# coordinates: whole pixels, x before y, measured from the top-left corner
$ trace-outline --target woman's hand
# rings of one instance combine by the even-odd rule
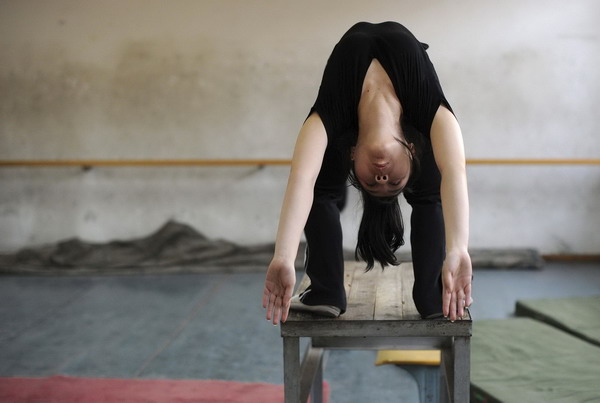
[[[283,324],[287,319],[292,295],[296,279],[294,264],[273,259],[270,264],[267,272],[263,296],[263,308],[267,308],[266,319],[276,325],[281,321]]]
[[[467,250],[463,251],[450,251],[446,256],[442,270],[443,294],[443,313],[445,317],[449,317],[453,321],[464,316],[465,308],[470,306],[472,302],[471,292],[472,270],[471,260]]]

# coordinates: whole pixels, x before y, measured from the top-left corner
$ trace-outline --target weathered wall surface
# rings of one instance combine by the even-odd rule
[[[173,1],[0,1],[0,159],[85,159],[290,158],[296,134],[314,99],[327,56],[340,35],[356,21],[399,20],[431,47],[429,51],[448,97],[460,119],[469,158],[599,158],[600,146],[596,132],[599,95],[600,29],[596,21],[600,6],[595,0],[481,2],[473,0],[427,2],[405,1],[283,2],[272,0]],[[74,168],[0,168],[0,251],[77,236],[96,241],[145,235],[169,219],[185,221],[211,236],[246,243],[273,241],[287,173],[286,167],[252,168],[96,168],[86,171]],[[600,225],[600,167],[469,166],[473,247],[535,247],[546,253],[599,253],[600,239],[594,233]],[[354,193],[343,217],[348,248],[354,244],[359,204]]]

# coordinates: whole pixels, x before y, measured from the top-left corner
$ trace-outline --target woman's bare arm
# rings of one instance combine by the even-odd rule
[[[467,186],[464,148],[461,130],[456,118],[447,108],[440,106],[435,116],[431,130],[431,140],[436,163],[440,171],[442,179],[441,186],[441,194],[446,242],[446,257],[442,268],[443,294],[443,314],[453,320],[464,315],[464,307],[471,304],[471,290],[472,270],[470,257],[468,253],[469,223],[469,206]]]
[[[275,325],[286,320],[288,315],[291,298],[295,282],[295,271],[294,264],[303,230],[312,206],[315,182],[321,167],[327,144],[327,137],[325,129],[319,115],[314,112],[305,122],[301,129],[297,139],[292,160],[291,168],[280,216],[274,255],[267,272],[263,296],[263,307],[267,309],[266,318]]]

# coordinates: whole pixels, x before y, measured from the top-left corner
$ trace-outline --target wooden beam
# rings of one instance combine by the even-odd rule
[[[93,160],[77,160],[8,160],[0,161],[0,166],[7,167],[23,167],[46,166],[50,167],[69,166],[82,166],[86,167],[99,166],[111,166],[115,167],[134,166],[153,166],[157,167],[182,166],[255,166],[278,165],[289,165],[291,160],[283,159],[179,159],[175,160],[167,159],[163,160],[153,159],[147,159]]]
[[[70,166],[91,167],[99,166],[120,167],[132,166],[137,167],[208,167],[239,166],[281,166],[290,165],[291,161],[287,159],[67,159],[63,160],[0,160],[0,167],[66,167]],[[600,165],[600,159],[467,159],[466,164],[471,165]]]
[[[600,159],[467,159],[467,164],[470,165],[600,165]]]

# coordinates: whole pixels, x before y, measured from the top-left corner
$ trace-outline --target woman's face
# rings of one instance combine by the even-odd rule
[[[377,197],[390,197],[397,196],[406,185],[411,173],[411,166],[412,154],[415,147],[411,144],[407,144],[395,139],[395,141],[377,145],[371,145],[367,146],[359,144],[352,150],[352,158],[354,162],[354,168],[356,176],[363,189],[369,193]]]

